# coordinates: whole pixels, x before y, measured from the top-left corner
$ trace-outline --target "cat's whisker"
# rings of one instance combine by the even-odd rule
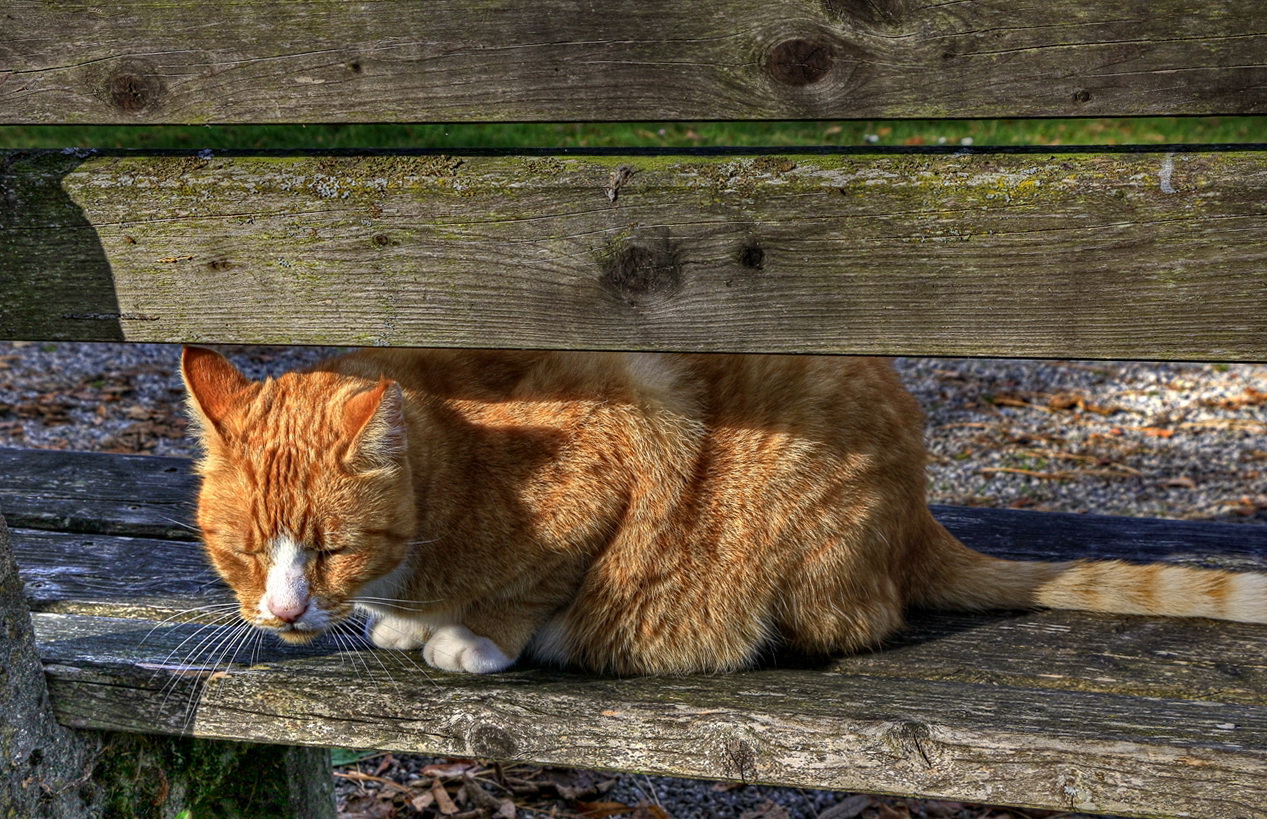
[[[155,512],[155,516],[163,519],[186,530],[197,534],[201,534],[201,532],[197,527],[192,525],[187,522],[183,521]]]
[[[236,610],[239,605],[235,602],[228,602],[205,605],[182,610],[171,614],[155,623],[147,632],[138,645],[138,647],[143,646],[156,630],[163,626],[173,622],[188,623],[196,622],[189,615],[197,614],[203,616],[230,610]]]
[[[195,657],[207,643],[215,638],[220,634],[226,623],[236,613],[226,613],[218,617],[211,622],[199,625],[191,634],[187,636],[169,652],[163,660],[159,662],[154,670],[153,676],[165,670],[173,675],[169,678],[169,682],[179,676],[180,672],[198,664]],[[199,642],[190,651],[186,652],[182,659],[173,663],[173,660],[189,641],[199,638]]]
[[[255,640],[251,652],[251,661],[250,665],[254,666],[258,665],[259,655],[261,649],[263,645],[263,632],[258,629],[255,629]]]
[[[410,650],[402,649],[381,649],[393,652],[394,655],[399,657],[419,672],[430,682],[436,687],[440,687],[431,675],[426,667],[421,665],[414,659]],[[383,627],[397,634],[403,634],[405,633],[387,623],[382,621],[378,621],[375,627]],[[371,645],[370,651],[381,650]]]
[[[213,635],[213,642],[208,650],[217,651],[219,655],[210,665],[210,674],[201,678],[197,683],[191,686],[189,696],[185,704],[185,713],[184,732],[189,733],[200,702],[211,702],[216,678],[215,669],[224,653],[219,650],[232,641],[237,639],[243,630],[241,625],[228,628],[227,634],[223,628]]]
[[[243,623],[236,626],[217,626],[186,656],[184,664],[191,665],[190,660],[194,658],[194,653],[202,652],[205,646],[210,651],[221,647],[251,627]],[[189,696],[184,709],[186,714],[183,730],[187,733],[195,715],[199,692],[206,688],[209,678],[202,678],[191,685]],[[166,692],[162,701],[164,708],[182,678],[179,673],[174,673],[169,680],[170,685],[165,685]],[[212,676],[214,678],[214,667],[218,660],[211,664]],[[196,663],[205,671],[207,663]],[[198,632],[210,627],[205,625]]]
[[[367,677],[373,682],[374,674],[365,658],[366,653],[372,656],[382,669],[387,682],[395,684],[391,677],[389,670],[376,653],[372,651],[362,651],[352,650],[351,653],[353,657],[360,660],[364,668]]]
[[[237,611],[227,611],[214,617],[208,622],[202,624],[172,649],[160,665],[169,665],[171,661],[184,646],[208,629],[212,629],[212,632],[190,651],[185,655],[183,664],[187,665],[204,643],[216,634],[215,630],[223,626],[236,616]]]
[[[186,710],[193,709],[200,687],[206,687],[210,681],[216,677],[216,667],[227,651],[227,646],[242,638],[254,629],[245,623],[227,626],[220,625],[201,627],[196,634],[207,628],[212,628],[211,632],[202,639],[186,656],[182,665],[191,666],[198,666],[198,670],[211,672],[204,680],[203,685],[194,687],[190,694],[190,699],[186,706]],[[172,675],[171,691],[163,699],[165,705],[179,678],[179,673]],[[201,658],[212,654],[216,657],[209,662]]]
[[[354,603],[378,605],[404,611],[409,611],[421,613],[430,613],[431,609],[418,608],[417,605],[425,605],[443,602],[442,599],[419,601],[376,597],[359,596],[348,599]],[[406,605],[413,602],[414,606]]]
[[[356,649],[347,638],[346,634],[338,630],[337,626],[327,632],[341,649],[341,657],[344,662],[349,662],[354,668],[359,660],[367,676],[372,677],[368,664],[363,658],[359,656],[361,652]]]
[[[354,673],[356,669],[356,664],[350,659],[350,655],[353,654],[353,649],[348,645],[344,636],[332,630],[329,634],[330,638],[335,644],[338,650],[336,656],[339,658],[340,664],[346,668],[351,668]]]
[[[219,689],[222,686],[243,647],[248,643],[258,630],[245,624],[232,641],[229,647],[233,650],[223,668],[213,674],[211,679],[215,679],[217,683],[214,693],[209,686],[207,702],[212,704]],[[229,651],[228,647],[221,655],[221,660]]]

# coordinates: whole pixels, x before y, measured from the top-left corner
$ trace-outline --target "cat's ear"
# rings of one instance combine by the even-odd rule
[[[349,466],[357,471],[397,466],[403,461],[406,442],[406,428],[403,393],[398,383],[382,378],[376,386],[353,397],[347,402],[344,412],[345,425],[352,441],[346,459]]]
[[[223,432],[223,422],[242,392],[251,386],[252,382],[238,370],[222,355],[208,348],[185,346],[182,353],[181,371],[190,399],[190,404],[205,431]]]

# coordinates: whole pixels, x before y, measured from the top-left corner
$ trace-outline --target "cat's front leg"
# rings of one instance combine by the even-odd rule
[[[367,623],[366,636],[374,646],[387,649],[406,650],[414,650],[424,646],[436,630],[433,626],[415,619],[399,617],[388,614],[379,617]]]
[[[476,673],[494,673],[510,667],[524,651],[533,636],[558,607],[559,601],[543,595],[535,598],[524,599],[485,601],[469,606],[457,617],[458,622],[437,625],[423,650],[423,658],[432,666],[443,670]]]
[[[504,670],[514,663],[516,657],[509,657],[490,639],[476,634],[464,625],[450,624],[437,627],[423,649],[424,660],[433,667],[447,671],[477,673],[492,673]]]
[[[425,661],[433,667],[448,671],[479,673],[491,673],[503,670],[513,664],[515,658],[509,657],[490,639],[479,636],[463,625],[452,623],[426,623],[414,618],[405,618],[385,615],[370,623],[367,629],[367,637],[376,647],[399,650],[413,650],[421,648]]]

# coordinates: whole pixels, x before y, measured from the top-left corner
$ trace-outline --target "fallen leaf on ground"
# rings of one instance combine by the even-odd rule
[[[466,773],[478,770],[483,766],[473,760],[463,760],[461,761],[438,764],[430,764],[423,767],[420,771],[421,775],[446,778],[458,778]]]
[[[829,808],[819,814],[818,819],[854,819],[873,804],[873,798],[867,795],[856,794]]]
[[[441,814],[448,816],[457,813],[459,809],[447,792],[441,782],[437,779],[433,784],[430,792],[433,796]]]

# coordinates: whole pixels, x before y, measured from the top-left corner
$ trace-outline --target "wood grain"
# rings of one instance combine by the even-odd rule
[[[746,119],[1169,115],[1267,112],[1267,16],[1258,0],[1213,0],[1209,2],[1094,0],[943,3],[935,0],[737,0],[710,4],[707,14],[689,0],[650,4],[629,0],[587,4],[556,0],[510,5],[482,0],[432,0],[424,8],[405,0],[323,4],[317,14],[304,2],[266,0],[221,4],[119,0],[95,4],[10,0],[0,38],[0,123],[163,123]]]
[[[882,651],[840,659],[829,667],[836,673],[901,678],[919,678],[1032,688],[1197,699],[1218,702],[1258,703],[1267,698],[1267,629],[1253,625],[1208,621],[1057,612],[961,614],[913,613],[910,628],[890,640]],[[216,578],[196,544],[105,535],[83,535],[16,529],[13,536],[29,605],[37,612],[205,622],[200,607],[233,600],[229,590]],[[1214,549],[1199,565],[1218,564],[1220,555]],[[804,665],[804,660],[784,656],[780,662]],[[1076,551],[1042,556],[1071,558]],[[1267,568],[1266,549],[1257,568]]]
[[[853,353],[1222,360],[1267,360],[1267,295],[1259,274],[1267,263],[1267,151],[1052,154],[700,156],[668,153],[634,156],[445,156],[425,153],[362,156],[6,155],[0,188],[14,206],[0,213],[0,338]]]

